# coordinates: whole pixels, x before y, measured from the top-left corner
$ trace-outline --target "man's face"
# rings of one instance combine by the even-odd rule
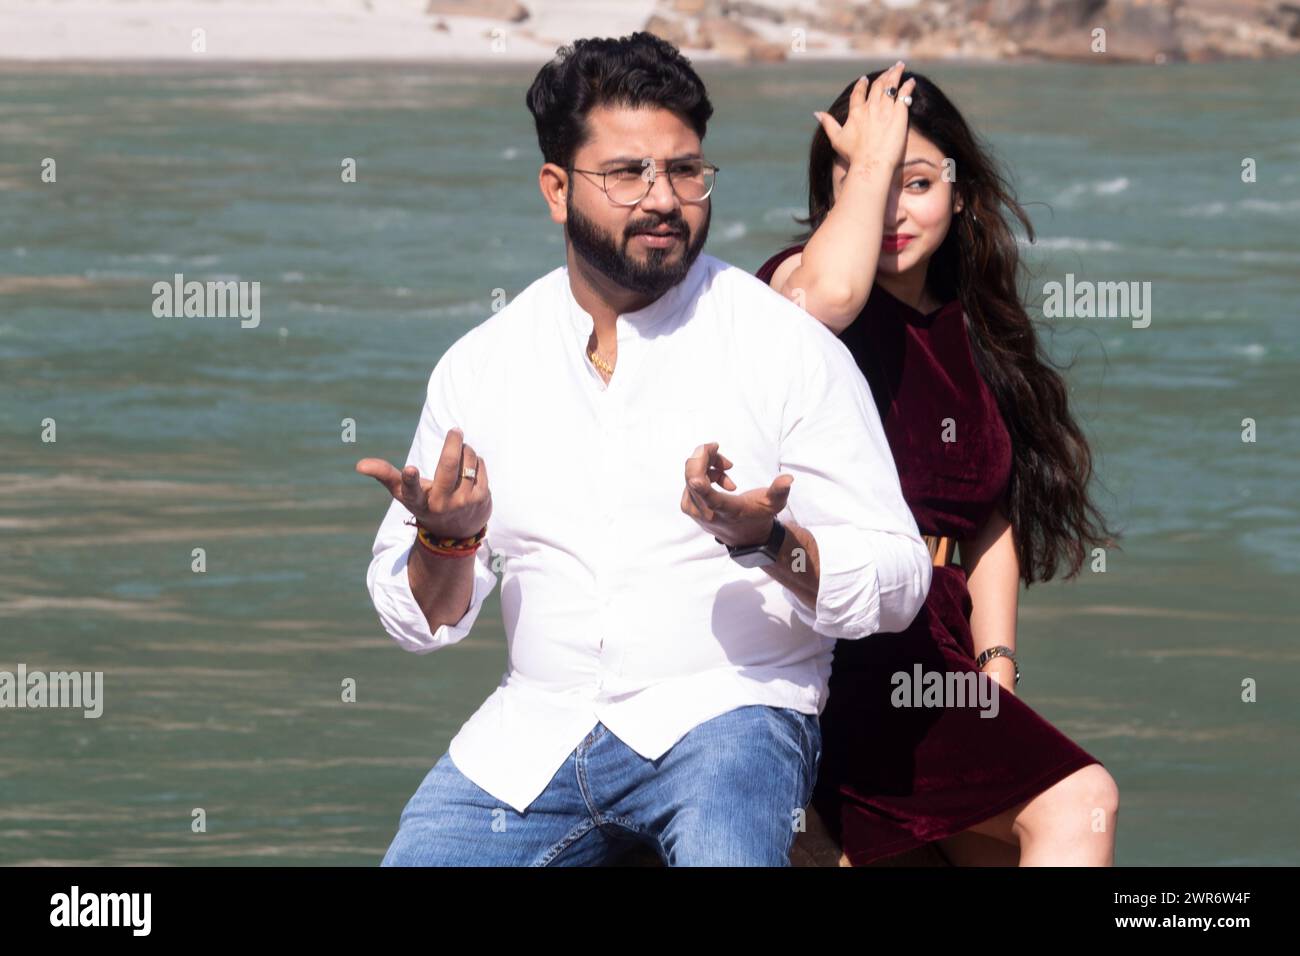
[[[665,172],[674,160],[700,157],[700,141],[694,130],[673,112],[657,108],[596,107],[586,116],[591,138],[573,156],[574,169],[600,170],[642,167],[643,158],[653,157],[657,177],[649,193],[637,205],[621,205],[612,201],[602,188],[600,175],[573,172],[566,200],[566,233],[576,252],[584,261],[615,284],[634,292],[657,298],[684,278],[705,244],[711,213],[710,199],[683,202],[672,189]],[[674,233],[667,241],[648,238],[644,234],[668,228]]]

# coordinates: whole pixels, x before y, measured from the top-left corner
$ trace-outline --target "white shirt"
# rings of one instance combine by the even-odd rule
[[[566,265],[533,282],[505,307],[458,339],[436,363],[408,460],[430,477],[448,429],[456,425],[487,465],[493,509],[476,556],[472,604],[462,620],[432,632],[409,587],[406,561],[415,536],[406,508],[393,500],[376,536],[366,582],[384,628],[403,648],[422,655],[466,638],[499,572],[509,662],[499,685],[449,742],[450,757],[472,782],[522,813],[599,720],[644,758],[657,759],[692,727],[742,705],[761,704],[820,714],[825,707],[834,641],[903,630],[919,612],[931,581],[931,559],[905,500],[869,387],[844,343],[818,321],[746,271],[701,253],[684,280],[643,310],[618,316],[616,369],[607,385],[585,355],[594,320],[573,298]],[[739,493],[768,485],[781,472],[795,476],[782,518],[810,529],[819,547],[821,584],[812,609],[761,568],[742,568],[711,535],[680,509],[686,460],[698,445],[715,440]]]

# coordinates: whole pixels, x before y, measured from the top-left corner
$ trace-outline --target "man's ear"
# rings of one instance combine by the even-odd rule
[[[569,177],[563,167],[550,163],[544,163],[540,169],[538,178],[539,188],[548,206],[551,217],[554,223],[563,224],[567,219],[567,194],[570,187]]]

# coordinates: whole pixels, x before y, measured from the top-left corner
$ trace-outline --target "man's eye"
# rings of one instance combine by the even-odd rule
[[[697,162],[688,162],[674,165],[672,171],[674,175],[689,176],[698,176],[702,171],[702,164]]]

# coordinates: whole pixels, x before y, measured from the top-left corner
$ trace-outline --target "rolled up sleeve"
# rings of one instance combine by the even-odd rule
[[[803,313],[797,319],[809,324],[793,353],[793,372],[797,379],[790,387],[783,414],[780,453],[781,470],[795,476],[785,514],[815,537],[819,559],[819,586],[815,608],[807,608],[789,588],[783,588],[800,619],[818,633],[831,638],[855,639],[879,632],[892,633],[904,630],[921,610],[930,586],[933,563],[902,493],[896,468],[869,386],[844,344],[815,320]]]
[[[469,609],[458,622],[432,630],[410,587],[407,566],[412,547],[417,546],[415,527],[404,523],[412,516],[403,504],[392,498],[373,544],[366,580],[371,599],[384,629],[402,648],[415,653],[427,653],[458,642],[466,637],[497,580],[490,563],[490,546],[487,538],[472,558],[456,558],[473,561],[473,591]],[[448,428],[460,425],[459,407],[450,370],[452,347],[439,361],[430,377],[426,399],[406,463],[416,465],[425,479],[432,474]]]

